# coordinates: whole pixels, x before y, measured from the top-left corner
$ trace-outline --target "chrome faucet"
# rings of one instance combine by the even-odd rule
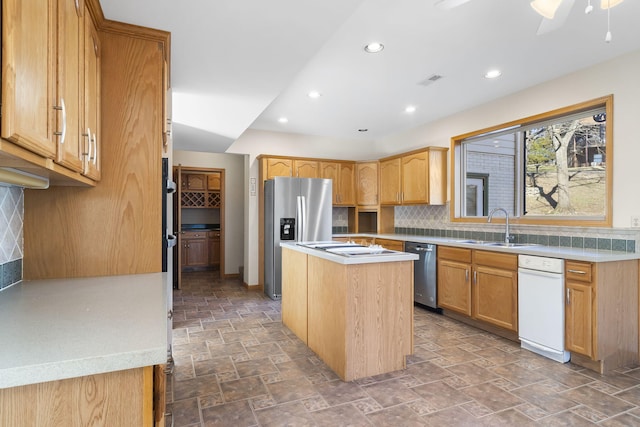
[[[488,218],[488,222],[490,223],[494,214],[496,211],[500,211],[504,213],[505,215],[505,222],[506,226],[505,231],[505,243],[510,243],[512,239],[512,237],[509,232],[509,215],[506,209],[502,208],[498,207],[500,208],[495,208],[489,213]]]

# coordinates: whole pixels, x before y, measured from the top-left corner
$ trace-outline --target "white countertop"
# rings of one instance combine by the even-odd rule
[[[633,253],[601,250],[589,249],[581,249],[565,247],[558,247],[537,245],[529,246],[505,247],[487,246],[478,244],[458,242],[467,239],[461,238],[419,236],[413,235],[391,234],[381,234],[361,233],[351,234],[337,234],[333,236],[335,237],[367,236],[385,239],[415,242],[466,248],[510,253],[534,255],[565,259],[594,262],[605,262],[631,260],[635,260],[640,259],[640,253]]]
[[[166,272],[146,274],[73,279],[25,281],[0,291],[0,388],[4,388],[167,363],[167,289],[169,277]]]
[[[331,261],[340,264],[350,265],[353,264],[364,264],[390,262],[407,261],[411,261],[419,259],[419,256],[416,254],[394,251],[390,254],[381,254],[359,255],[356,257],[352,257],[340,255],[319,249],[315,249],[303,246],[297,243],[280,243],[281,247],[291,249]],[[301,244],[305,244],[305,242],[300,242]],[[338,244],[341,242],[334,242]]]

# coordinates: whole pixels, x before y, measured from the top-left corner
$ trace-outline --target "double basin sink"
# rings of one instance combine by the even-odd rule
[[[451,240],[451,242],[460,243],[465,243],[483,246],[497,247],[512,248],[522,247],[539,246],[538,244],[530,243],[512,243],[491,241],[487,241],[468,239],[462,240]]]

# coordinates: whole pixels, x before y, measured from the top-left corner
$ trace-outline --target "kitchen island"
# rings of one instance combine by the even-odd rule
[[[88,278],[24,281],[0,292],[0,340],[3,344],[0,353],[0,425],[151,425],[162,418],[164,388],[162,368],[167,358],[167,273],[144,274]]]
[[[366,253],[365,249],[339,253],[300,244],[282,243],[282,321],[342,379],[348,381],[406,368],[406,356],[413,354],[413,262],[418,255],[385,250],[378,253]]]

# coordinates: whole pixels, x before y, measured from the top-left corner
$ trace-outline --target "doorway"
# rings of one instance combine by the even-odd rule
[[[174,216],[174,228],[177,232],[178,240],[174,255],[174,288],[181,289],[182,272],[214,270],[219,270],[220,276],[224,278],[224,244],[225,238],[224,215],[225,193],[225,169],[193,167],[179,165],[174,168],[174,180],[177,185],[174,204],[176,210]]]

